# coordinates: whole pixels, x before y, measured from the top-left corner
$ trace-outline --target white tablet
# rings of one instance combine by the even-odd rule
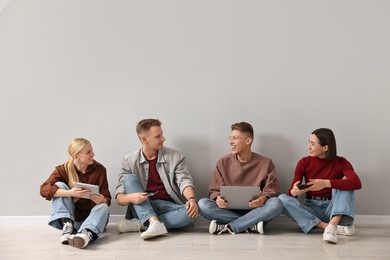
[[[99,186],[97,185],[90,184],[78,182],[75,182],[74,185],[76,187],[82,188],[83,189],[87,189],[91,191],[91,194],[100,194],[99,190]],[[84,196],[86,197],[82,197],[85,198],[89,199],[89,196]]]

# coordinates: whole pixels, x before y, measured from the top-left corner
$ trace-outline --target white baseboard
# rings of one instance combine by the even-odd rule
[[[0,226],[3,225],[46,225],[48,222],[49,216],[0,216]],[[117,223],[120,219],[124,218],[124,215],[110,215],[109,223]]]
[[[382,215],[356,215],[355,218],[355,223],[358,224],[390,224],[390,216]]]
[[[47,224],[48,216],[0,216],[0,225],[36,225]],[[390,225],[390,216],[386,215],[357,215],[355,218],[355,224],[359,225],[360,224],[379,224]],[[110,218],[109,223],[117,223],[120,219],[124,218],[124,215],[111,215]],[[208,221],[202,218],[198,218],[195,225],[208,225]],[[281,221],[279,222],[287,221],[287,217],[281,215],[274,221]]]

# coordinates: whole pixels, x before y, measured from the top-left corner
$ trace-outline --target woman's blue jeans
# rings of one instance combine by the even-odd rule
[[[74,228],[75,228],[80,232],[85,229],[89,229],[97,235],[101,234],[104,230],[108,222],[110,213],[107,203],[102,203],[94,206],[91,211],[88,217],[84,221],[80,222],[75,222],[74,219],[74,212],[75,206],[73,202],[71,197],[53,197],[52,202],[52,208],[51,215],[49,219],[49,225],[53,227],[58,229],[62,229],[63,227],[60,220],[63,218],[69,218],[74,221]],[[69,187],[65,183],[61,182],[57,182],[56,184],[60,189],[69,190]]]
[[[246,230],[261,221],[266,222],[270,221],[275,218],[281,213],[283,209],[283,205],[277,197],[273,197],[268,199],[264,205],[260,207],[249,210],[232,210],[223,208],[219,208],[214,200],[207,198],[203,198],[198,202],[200,213],[201,215],[209,220],[215,220],[219,223],[225,224],[229,223],[234,233],[240,233]]]
[[[283,204],[283,214],[294,220],[303,231],[303,232],[307,233],[314,227],[321,222],[326,222],[327,224],[334,215],[342,215],[342,217],[339,224],[345,226],[352,225],[355,217],[355,206],[354,191],[348,191],[333,189],[332,192],[332,200],[321,200],[305,199],[302,203],[294,197],[284,194],[280,195],[279,198]]]
[[[129,204],[129,207],[133,207],[134,210],[137,216],[143,224],[147,222],[152,216],[157,216],[160,221],[163,222],[167,229],[179,229],[185,227],[190,226],[194,224],[194,219],[189,217],[187,214],[186,204],[177,204],[171,201],[168,201],[156,199],[148,199],[140,204]],[[138,192],[145,192],[140,182],[139,177],[133,174],[130,174],[125,177],[124,182],[125,192],[126,194]]]

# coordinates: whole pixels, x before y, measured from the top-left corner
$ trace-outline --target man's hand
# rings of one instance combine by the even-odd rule
[[[116,196],[117,202],[119,205],[123,206],[127,206],[131,203],[136,204],[140,204],[144,202],[148,197],[146,192],[134,192],[136,193],[123,194],[125,193],[120,193]]]
[[[257,208],[263,206],[267,200],[267,197],[263,196],[260,196],[260,197],[249,202],[249,206],[252,208]]]
[[[198,206],[195,200],[196,199],[191,199],[186,202],[187,214],[190,218],[195,218],[199,215],[199,211]]]
[[[219,208],[227,208],[228,202],[225,200],[220,196],[218,196],[216,200],[216,203]]]
[[[128,198],[130,203],[136,204],[140,204],[147,200],[148,198],[147,193],[145,192],[136,192],[134,193],[126,194],[126,195]]]

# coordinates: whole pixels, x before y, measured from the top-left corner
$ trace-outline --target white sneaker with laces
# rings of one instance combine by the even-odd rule
[[[68,242],[68,237],[72,235],[74,230],[73,225],[71,222],[66,222],[63,226],[63,232],[60,238],[60,242],[63,244],[67,244]]]
[[[340,235],[349,236],[353,236],[355,233],[355,229],[354,225],[346,226],[337,225],[337,234]]]
[[[323,240],[330,243],[336,244],[338,242],[337,239],[337,234],[336,236],[337,231],[337,227],[335,225],[329,224],[328,225],[325,229],[323,235]]]
[[[150,238],[167,234],[168,232],[165,226],[162,222],[160,222],[157,220],[153,220],[146,231],[141,233],[141,238],[145,240]]]
[[[219,235],[223,233],[227,233],[234,234],[234,232],[230,229],[229,224],[218,224],[216,220],[212,220],[209,227],[209,233],[212,234],[217,234]]]
[[[81,232],[74,235],[72,235],[68,238],[68,242],[71,246],[82,249],[82,248],[86,247],[93,237],[92,233],[85,229],[81,231]]]
[[[134,232],[139,232],[141,229],[141,223],[139,219],[135,218],[129,220],[127,219],[121,219],[117,224],[117,230],[119,233]]]

